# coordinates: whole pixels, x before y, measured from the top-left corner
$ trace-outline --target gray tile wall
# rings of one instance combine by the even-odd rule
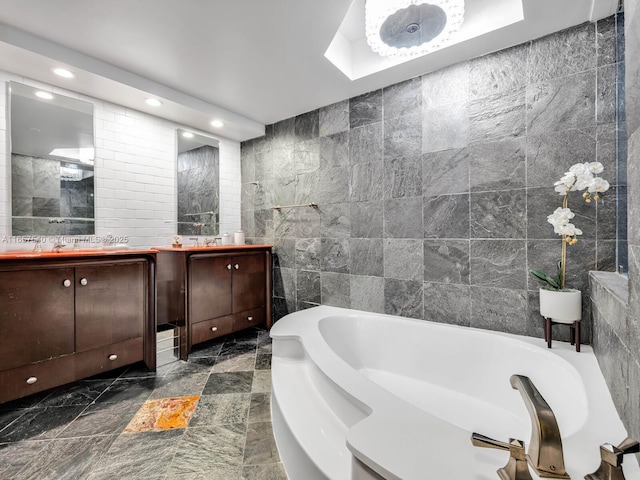
[[[527,273],[531,267],[553,271],[560,254],[560,240],[545,219],[561,202],[552,185],[573,163],[598,160],[606,166],[606,178],[615,185],[615,24],[613,18],[593,24],[585,24],[544,38],[457,65],[309,112],[268,126],[266,136],[242,143],[242,182],[261,181],[257,195],[242,194],[242,225],[251,241],[273,243],[277,255],[274,284],[275,317],[318,304],[334,305],[542,337],[542,324],[538,312],[538,285]],[[569,250],[568,273],[570,285],[589,295],[588,270],[613,270],[615,265],[615,186],[598,208],[584,204],[578,193],[569,204],[577,213],[576,223],[585,231],[582,240]],[[274,210],[271,206],[316,202],[320,207]],[[590,339],[589,301],[585,301],[583,341]]]
[[[640,117],[640,0],[625,0],[624,4],[625,66],[626,73],[625,86],[627,149],[628,209],[627,222],[629,269],[628,294],[628,305],[625,312],[605,291],[597,292],[592,301],[594,306],[594,349],[621,417],[632,437],[640,440],[640,219],[638,215],[640,208]],[[640,460],[640,454],[635,456]]]

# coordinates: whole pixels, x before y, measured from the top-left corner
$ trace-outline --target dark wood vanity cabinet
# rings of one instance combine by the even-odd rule
[[[155,255],[151,253],[132,255],[107,255],[88,258],[70,257],[57,259],[48,258],[5,260],[0,261],[0,323],[2,334],[0,338],[0,403],[143,360],[149,369],[155,370]]]
[[[0,310],[0,322],[2,334],[0,338],[0,372],[21,366],[73,353],[74,349],[74,299],[73,288],[65,287],[64,281],[73,282],[74,272],[72,268],[46,268],[21,270],[9,272],[0,272],[0,296],[2,303]]]
[[[271,246],[243,246],[239,247],[198,247],[173,249],[160,247],[158,254],[158,324],[171,323],[181,327],[181,359],[186,360],[192,345],[209,340],[256,325],[271,326]]]
[[[76,268],[77,285],[76,290],[76,331],[75,335],[76,351],[81,352],[143,336],[145,315],[145,265],[143,260],[130,263],[86,266]]]

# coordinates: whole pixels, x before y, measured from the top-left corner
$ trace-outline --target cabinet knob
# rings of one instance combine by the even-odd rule
[[[112,355],[109,355],[108,359],[111,361],[117,360],[118,356],[119,355],[114,354],[110,354]]]
[[[234,266],[234,267],[237,271],[239,268],[239,264],[236,263]]]
[[[218,329],[218,327],[214,326],[212,328],[211,326],[211,331],[214,332],[216,332]]]
[[[63,286],[68,288],[69,287],[71,286],[71,281],[69,279],[65,279],[63,282]]]
[[[86,278],[82,278],[80,279],[80,283],[82,286],[86,286],[88,284],[88,280]]]
[[[231,270],[232,267],[231,264],[227,264],[226,268],[229,270]]]
[[[36,383],[37,381],[37,377],[29,377],[26,381],[27,384],[31,385]]]
[[[254,320],[253,316],[248,316],[247,319],[250,323],[252,321]]]

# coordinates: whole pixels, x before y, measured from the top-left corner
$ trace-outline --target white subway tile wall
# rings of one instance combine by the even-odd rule
[[[53,87],[5,72],[0,72],[0,250],[14,250],[32,248],[11,238],[10,167],[10,148],[7,112],[8,81],[14,81],[45,89],[92,103],[94,107],[94,123],[96,155],[95,166],[95,202],[96,236],[105,236],[108,232],[117,237],[126,237],[130,247],[145,247],[168,244],[176,231],[177,197],[177,150],[176,129],[183,126],[154,116],[100,100]],[[240,228],[240,143],[220,137],[220,232],[233,232]]]

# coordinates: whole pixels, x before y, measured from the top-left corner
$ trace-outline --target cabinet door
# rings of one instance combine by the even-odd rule
[[[82,351],[142,336],[147,312],[145,300],[146,283],[144,261],[118,264],[107,264],[76,267],[76,351]]]
[[[231,261],[229,257],[198,255],[192,255],[189,260],[189,277],[188,281],[189,299],[189,320],[191,324],[231,314]]]
[[[74,272],[72,268],[50,268],[0,272],[0,371],[50,358],[73,353],[74,319]]]
[[[265,306],[266,275],[265,254],[257,254],[253,255],[245,255],[232,258],[233,268],[233,311],[236,312],[259,308]]]

